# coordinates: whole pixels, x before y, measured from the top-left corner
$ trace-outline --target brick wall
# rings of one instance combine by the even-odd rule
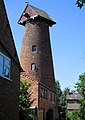
[[[0,44],[0,52],[1,52],[5,55],[11,59],[11,67],[10,76],[10,80],[7,80],[7,79],[0,76],[0,120],[17,120],[19,119],[18,104],[19,88],[19,78],[20,74],[18,73],[20,73],[20,69],[19,68],[11,57],[6,50],[7,49],[4,49]]]
[[[42,21],[37,21],[39,22],[35,21],[32,20],[26,24],[24,30],[24,35],[22,43],[22,47],[20,57],[20,61],[21,65],[25,72],[27,74],[33,79],[38,80],[36,81],[40,81],[44,84],[48,86],[52,89],[54,89],[54,81],[55,83],[54,72],[52,58],[51,48],[49,34],[49,27],[46,23]],[[31,69],[31,64],[34,63],[35,63],[37,68],[36,72],[32,72]],[[36,45],[37,47],[37,52],[35,53],[32,52],[32,45]]]
[[[13,38],[10,26],[6,11],[5,6],[3,0],[0,0],[0,40],[5,46],[5,47],[9,53],[10,55],[11,53],[11,55],[15,60],[19,65],[19,62],[16,50]]]
[[[36,104],[33,105],[38,106],[39,111],[40,110],[42,109],[44,112],[44,116],[46,119],[46,112],[50,109],[54,110],[53,111],[54,117],[55,119],[55,111],[56,103],[52,100],[50,100],[51,94],[55,94],[55,82],[54,73],[52,57],[50,41],[49,31],[49,27],[47,23],[44,22],[46,21],[38,20],[29,20],[25,25],[24,32],[24,36],[23,38],[21,51],[20,58],[20,62],[22,67],[25,72],[23,73],[30,79],[28,79],[31,83],[32,81],[31,91],[32,89],[33,93],[32,97],[35,98],[33,97],[37,98]],[[48,98],[41,98],[40,95],[41,94],[40,91],[41,87],[46,90],[47,90]],[[36,64],[36,71],[32,71],[31,68],[31,64],[34,63]],[[37,49],[37,51],[35,52],[32,51],[32,45],[36,45]],[[23,78],[22,74],[21,76],[21,80]]]
[[[32,94],[30,98],[32,99],[30,100],[34,100],[33,104],[30,106],[35,107],[33,106],[38,107],[38,84],[37,80],[34,80],[27,75],[23,73],[22,73],[20,77],[22,81],[23,80],[27,80],[30,85],[31,83],[31,85],[28,90],[28,92],[32,92]]]
[[[0,0],[0,52],[4,54],[6,56],[10,58],[11,62],[10,79],[11,80],[7,80],[7,79],[0,76],[0,120],[19,120],[18,102],[19,90],[19,86],[20,72],[20,68],[18,59],[17,54],[14,53],[16,53],[16,49],[14,43],[11,31],[8,20],[4,5],[3,0]]]
[[[53,115],[55,119],[56,113],[55,114],[56,102],[56,93],[49,88],[41,84],[39,84],[39,90],[40,88],[39,93],[39,109],[44,111],[44,116],[46,120],[46,112],[50,109],[54,110],[53,111]],[[41,87],[44,91],[44,95],[42,98],[41,93]]]

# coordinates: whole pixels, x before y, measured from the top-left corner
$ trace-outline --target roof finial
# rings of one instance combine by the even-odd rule
[[[24,2],[28,5],[30,3],[28,2]]]

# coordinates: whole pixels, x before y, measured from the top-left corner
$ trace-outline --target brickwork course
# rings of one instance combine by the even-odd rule
[[[33,93],[32,95],[32,99],[36,99],[34,103],[33,102],[32,107],[37,107],[37,109],[38,113],[41,109],[43,112],[43,120],[47,120],[49,115],[49,120],[55,120],[57,116],[56,99],[55,81],[54,70],[53,65],[51,48],[50,41],[49,26],[51,26],[56,23],[47,13],[33,6],[29,5],[27,5],[20,18],[18,22],[20,24],[24,26],[24,33],[21,50],[20,56],[20,60],[21,66],[25,72],[21,73],[21,79],[23,80],[28,79],[29,83],[31,83],[31,88],[30,88]],[[32,71],[32,68],[32,64],[34,64],[34,67]],[[33,46],[35,46],[35,50],[33,50]],[[48,111],[51,111],[51,118],[50,116],[50,112]]]
[[[11,62],[10,65],[10,78],[9,80],[6,78],[0,75],[0,120],[19,120],[19,114],[18,103],[19,91],[19,87],[20,73],[21,69],[17,53],[14,42],[12,34],[9,23],[5,8],[5,6],[3,0],[0,0],[0,54],[2,53],[4,55],[9,58]]]

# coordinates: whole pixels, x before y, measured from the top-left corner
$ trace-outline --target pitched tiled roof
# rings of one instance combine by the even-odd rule
[[[80,105],[81,104],[75,103],[68,103],[67,106],[67,110],[79,109]]]
[[[78,93],[70,93],[66,95],[66,99],[69,100],[73,100],[74,99],[78,100],[82,98],[80,94]]]

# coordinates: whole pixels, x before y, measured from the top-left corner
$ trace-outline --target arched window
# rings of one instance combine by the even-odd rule
[[[31,64],[31,69],[32,71],[36,71],[36,64],[34,63]]]

